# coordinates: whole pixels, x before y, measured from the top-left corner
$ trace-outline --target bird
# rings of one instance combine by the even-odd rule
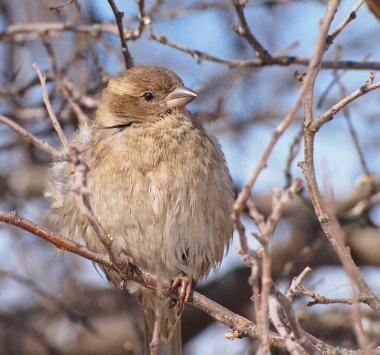
[[[94,121],[80,124],[71,141],[77,148],[88,167],[87,179],[90,203],[93,211],[108,235],[112,236],[112,252],[116,255],[123,253],[132,258],[133,262],[144,270],[174,280],[172,285],[186,291],[175,305],[171,299],[163,300],[159,342],[168,344],[172,355],[181,354],[181,328],[180,321],[184,299],[188,298],[190,288],[200,279],[206,276],[210,270],[218,267],[231,242],[233,227],[231,216],[234,197],[233,183],[218,139],[207,132],[201,121],[189,112],[185,106],[198,96],[194,91],[186,87],[177,74],[167,68],[147,65],[139,65],[126,70],[111,78],[101,94]],[[46,196],[51,203],[50,224],[62,235],[77,241],[83,239],[89,249],[105,253],[105,249],[76,203],[74,193],[70,187],[70,164],[64,161],[54,161],[49,169]],[[129,281],[128,290],[136,295],[144,316],[147,332],[151,335],[154,328],[156,297],[155,292]],[[121,281],[120,275],[110,270],[104,270],[108,279],[118,287]]]

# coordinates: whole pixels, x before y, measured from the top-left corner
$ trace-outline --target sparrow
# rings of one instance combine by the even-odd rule
[[[181,333],[180,320],[183,298],[188,298],[190,286],[205,276],[210,270],[218,267],[231,241],[233,227],[231,217],[234,195],[232,182],[223,153],[216,138],[207,132],[200,121],[191,115],[184,107],[197,97],[196,93],[185,86],[181,79],[172,71],[166,68],[142,65],[133,67],[110,79],[102,93],[94,121],[80,126],[72,139],[89,169],[87,177],[91,207],[108,235],[112,236],[112,252],[117,256],[123,253],[132,258],[136,265],[149,272],[174,280],[173,286],[181,289],[182,300],[174,305],[172,299],[163,300],[159,341],[170,344],[171,354],[181,354]],[[56,231],[67,237],[78,241],[82,237],[87,247],[95,251],[105,253],[105,249],[77,205],[70,187],[70,165],[66,162],[56,160],[50,168],[46,195],[51,203],[50,224],[55,226]],[[128,290],[136,295],[144,316],[148,333],[154,332],[156,296],[155,292],[129,281]],[[104,269],[107,278],[117,286],[121,283],[120,274]]]

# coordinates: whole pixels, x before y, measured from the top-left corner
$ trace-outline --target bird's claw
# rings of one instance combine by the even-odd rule
[[[123,252],[122,251],[120,255],[120,259],[122,262],[122,266],[121,268],[127,277],[131,277],[132,276],[139,271],[132,257]]]
[[[191,293],[192,287],[192,282],[186,274],[182,273],[180,273],[174,280],[171,287],[171,290],[174,291],[178,288],[178,298],[179,312],[181,312],[184,306],[184,304],[188,302]]]

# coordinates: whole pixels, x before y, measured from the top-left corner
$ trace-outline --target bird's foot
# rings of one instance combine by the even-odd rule
[[[176,278],[174,280],[171,287],[171,290],[174,291],[178,288],[178,298],[179,312],[181,312],[185,303],[188,301],[191,293],[192,287],[192,281],[187,275],[182,272],[180,272]]]
[[[128,255],[123,251],[120,254],[121,265],[119,267],[120,271],[122,271],[128,279],[129,276],[130,277],[139,272],[139,270],[132,257]]]

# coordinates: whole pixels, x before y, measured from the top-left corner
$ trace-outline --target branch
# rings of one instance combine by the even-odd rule
[[[269,329],[269,306],[270,292],[273,282],[271,278],[271,261],[269,247],[270,236],[271,237],[278,222],[282,215],[283,208],[290,202],[293,197],[300,189],[302,185],[301,179],[296,179],[290,187],[284,191],[277,189],[273,189],[272,200],[272,210],[266,221],[264,217],[256,208],[254,202],[250,199],[246,202],[249,209],[249,214],[257,226],[259,233],[253,234],[263,247],[260,252],[261,256],[261,291],[260,298],[257,297],[258,293],[254,288],[256,318],[261,334],[261,341],[260,345],[262,349],[262,353],[266,353],[269,349],[268,333]],[[257,278],[257,275],[252,272],[250,279]]]
[[[114,1],[112,0],[107,0],[114,14],[118,28],[121,45],[121,50],[124,58],[126,70],[132,67],[133,65],[133,61],[127,45],[125,34],[123,27],[122,18],[123,20],[124,13],[119,11]]]
[[[67,6],[72,4],[75,1],[73,0],[68,0],[67,2],[59,6],[50,6],[48,7],[49,11],[54,11],[59,12],[63,10],[63,8]]]
[[[296,293],[299,289],[301,287],[300,284],[305,276],[310,272],[311,272],[311,268],[307,266],[301,273],[298,277],[294,277],[292,281],[290,286],[286,292],[286,298],[291,302],[295,301],[294,300],[294,297]]]
[[[136,264],[129,274],[122,273],[110,260],[108,255],[95,252],[85,246],[63,237],[44,228],[27,219],[16,214],[16,212],[8,212],[0,211],[0,222],[16,226],[35,235],[49,242],[58,248],[72,253],[94,262],[109,270],[112,270],[120,274],[121,278],[126,281],[130,280],[138,283],[143,286],[157,291],[160,286],[163,296],[173,298],[178,298],[178,294],[171,288],[172,282],[169,280],[163,279],[142,270]],[[188,303],[209,315],[214,319],[230,328],[235,337],[250,337],[254,339],[259,339],[260,335],[257,326],[249,320],[231,311],[196,291],[192,291]],[[338,349],[328,345],[299,328],[304,336],[297,339],[296,349],[301,353],[308,349],[316,349],[313,344],[315,343],[318,347],[322,351],[338,354],[362,354],[361,350],[354,350]],[[284,340],[279,336],[273,332],[269,332],[269,337],[270,345],[281,350],[286,351],[286,346]],[[283,296],[286,301],[285,304],[290,305],[288,310],[287,317],[292,319],[294,312],[287,298]],[[284,303],[279,299],[280,304],[284,307]],[[295,317],[294,322],[298,322]],[[295,323],[298,327],[299,323]]]
[[[326,37],[327,48],[332,44],[334,40],[348,24],[356,18],[356,13],[364,2],[366,1],[364,0],[359,0],[357,3],[350,12],[348,16]]]
[[[101,33],[108,33],[112,35],[119,36],[118,27],[111,23],[104,22],[93,24],[75,24],[67,21],[58,23],[41,22],[29,23],[17,23],[9,25],[4,32],[0,32],[0,41],[13,41],[16,43],[22,43],[28,40],[40,40],[42,35],[48,36],[52,36],[57,33],[67,31],[87,34],[97,39]],[[202,51],[191,49],[171,41],[163,34],[155,35],[152,30],[149,17],[144,16],[144,24],[148,26],[149,32],[148,38],[176,49],[192,56],[197,62],[206,61],[224,65],[230,68],[257,68],[269,66],[285,66],[296,65],[309,66],[311,59],[300,56],[288,56],[280,55],[271,57],[271,62],[264,62],[260,59],[229,59],[217,57]],[[368,62],[369,61],[340,60],[326,60],[321,62],[321,68],[326,69],[332,69],[371,70],[375,71],[380,69],[380,61]],[[129,30],[125,28],[124,33],[126,41],[131,40],[135,40],[138,29]]]
[[[137,28],[133,31],[133,38],[130,39],[137,40],[141,35],[145,26],[151,22],[150,18],[146,15],[145,10],[145,0],[136,0],[136,1],[138,8],[138,24]]]
[[[121,272],[110,260],[109,256],[95,252],[80,244],[52,232],[18,215],[14,212],[4,212],[0,211],[0,221],[9,224],[17,226],[49,242],[58,248],[76,254],[96,263],[107,269],[117,272],[125,280],[130,280],[136,282],[145,287],[155,290],[157,290],[158,286],[162,287],[162,294],[166,297],[179,297],[173,291],[171,287],[172,282],[165,279],[159,279],[155,276],[142,270],[135,264],[136,271],[127,275]],[[188,303],[208,314],[216,320],[237,331],[240,337],[248,336],[254,338],[259,338],[259,333],[256,325],[247,319],[232,312],[226,308],[193,290]],[[269,336],[271,345],[285,351],[286,349],[283,339],[270,331]]]
[[[254,51],[256,56],[264,63],[269,63],[273,60],[271,56],[268,52],[260,43],[255,37],[252,33],[247,23],[244,12],[244,8],[247,1],[245,0],[232,0],[232,3],[235,9],[239,22],[239,26],[231,25],[231,29],[236,33],[247,41]]]
[[[327,348],[331,352],[334,348],[326,344],[322,344],[318,338],[316,344],[313,343],[314,338],[304,331],[300,325],[293,308],[289,300],[277,289],[275,289],[275,294],[278,301],[282,307],[286,315],[288,321],[293,332],[294,336],[299,344],[310,354],[318,354],[322,353],[318,350],[320,349],[326,352]]]
[[[89,192],[87,185],[87,176],[88,168],[86,164],[80,156],[80,153],[76,146],[69,144],[66,138],[57,118],[51,105],[47,91],[45,77],[41,72],[36,63],[32,65],[40,80],[43,95],[43,99],[53,125],[59,136],[66,154],[64,160],[70,163],[73,169],[71,176],[72,190],[74,193],[80,210],[87,219],[94,230],[97,236],[109,254],[111,261],[115,262],[111,246],[113,240],[112,237],[108,236],[98,219],[94,214],[90,205]]]
[[[64,160],[67,158],[67,154],[65,152],[57,150],[51,146],[45,141],[36,137],[31,133],[25,129],[15,122],[4,116],[0,114],[0,121],[7,125],[14,130],[28,141],[32,143],[55,159],[58,160]]]
[[[273,325],[284,340],[287,349],[291,355],[300,355],[300,353],[297,349],[294,343],[289,335],[285,326],[282,322],[278,313],[278,312],[277,308],[278,304],[277,300],[273,295],[269,296],[269,315]]]
[[[343,304],[352,305],[359,302],[363,303],[367,303],[368,299],[368,297],[358,295],[355,299],[351,297],[347,297],[331,298],[326,297],[317,293],[312,292],[308,290],[304,287],[299,285],[298,287],[297,285],[297,291],[304,296],[310,297],[314,300],[307,303],[309,307],[320,304]]]
[[[350,103],[359,97],[373,90],[380,88],[380,82],[372,84],[365,84],[350,94],[333,106],[320,116],[313,120],[313,121],[308,128],[309,132],[316,133],[321,127],[324,124],[332,119],[334,115],[340,111]]]
[[[53,109],[51,105],[47,91],[46,84],[46,78],[44,74],[42,74],[39,68],[36,63],[33,63],[32,66],[33,69],[37,74],[39,78],[41,85],[42,92],[43,98],[44,103],[47,109],[52,122],[53,126],[57,133],[66,152],[70,151],[69,150],[69,145],[67,140],[62,129]]]
[[[366,282],[352,259],[350,254],[338,238],[341,233],[341,227],[333,214],[329,213],[322,200],[316,180],[314,165],[314,143],[315,135],[319,128],[327,119],[332,117],[334,110],[330,109],[326,115],[321,118],[313,120],[313,99],[314,83],[319,70],[323,55],[327,47],[326,42],[327,33],[339,2],[338,0],[329,0],[326,13],[322,22],[316,48],[313,53],[311,70],[306,77],[310,79],[303,85],[306,87],[304,105],[304,123],[305,135],[304,162],[300,163],[303,172],[306,180],[316,214],[320,224],[326,236],[345,269],[351,279],[359,290],[361,294],[368,297],[368,304],[376,313],[380,314],[380,301],[375,295]],[[359,96],[360,90],[350,98],[342,100],[339,109],[343,108],[347,103],[352,101],[355,97]],[[372,85],[373,76],[371,76],[369,82],[362,90],[366,91],[366,87]]]

